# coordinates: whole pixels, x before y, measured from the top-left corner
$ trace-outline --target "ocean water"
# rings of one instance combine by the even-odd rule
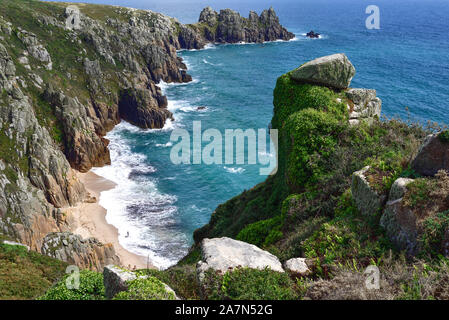
[[[273,5],[283,25],[296,34],[294,41],[257,44],[219,45],[209,46],[206,50],[178,52],[187,64],[194,81],[188,84],[161,84],[169,100],[169,109],[174,113],[175,121],[169,123],[161,130],[141,130],[123,122],[109,133],[112,165],[95,169],[95,172],[117,183],[117,188],[102,193],[100,202],[108,211],[107,220],[119,229],[121,243],[129,250],[149,257],[157,267],[165,268],[177,262],[187,251],[192,242],[192,232],[207,223],[212,212],[218,205],[267,178],[259,175],[259,165],[173,165],[169,157],[171,148],[170,135],[174,128],[184,128],[191,132],[193,121],[202,121],[202,129],[215,128],[222,132],[226,129],[267,128],[272,116],[272,93],[279,76],[314,58],[338,52],[345,52],[358,70],[351,87],[375,88],[383,103],[383,114],[390,117],[397,116],[418,121],[431,120],[440,123],[448,123],[449,109],[449,1],[366,1],[362,0],[344,1],[293,1],[289,0],[255,1],[183,1],[93,0],[89,2],[106,3],[159,11],[175,17],[185,23],[195,23],[203,6],[210,5],[215,9],[230,8],[240,11],[245,17],[251,9],[258,12]],[[380,30],[367,30],[365,26],[366,6],[374,4],[380,8]],[[321,33],[322,39],[306,39],[303,34],[311,30]]]

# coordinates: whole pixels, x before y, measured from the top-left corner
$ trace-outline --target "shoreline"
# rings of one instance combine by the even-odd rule
[[[106,221],[107,210],[99,204],[101,192],[113,189],[117,184],[100,176],[91,171],[84,173],[76,171],[77,177],[84,185],[89,195],[85,201],[73,207],[67,209],[67,213],[69,217],[71,231],[85,238],[93,237],[105,244],[110,242],[113,246],[117,255],[120,258],[121,266],[129,269],[144,269],[148,268],[153,269],[155,268],[151,261],[147,261],[146,257],[135,254],[125,249],[119,242],[119,233],[117,228]]]

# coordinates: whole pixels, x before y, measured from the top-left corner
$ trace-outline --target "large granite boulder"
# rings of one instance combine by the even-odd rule
[[[291,75],[292,79],[302,82],[315,84],[332,87],[338,89],[345,89],[349,87],[350,83],[356,72],[354,67],[345,54],[340,53],[322,57],[315,59],[304,64],[292,72]]]
[[[198,262],[197,271],[200,281],[204,278],[204,272],[210,269],[212,269],[222,274],[233,268],[242,267],[246,267],[256,269],[263,269],[268,268],[278,272],[285,272],[281,264],[277,257],[268,252],[261,249],[251,244],[225,237],[221,238],[207,239],[203,240],[201,245],[202,251],[202,261]]]
[[[445,131],[444,133],[436,134],[429,135],[425,140],[418,153],[412,163],[412,169],[421,175],[426,176],[433,176],[440,170],[444,170],[449,171],[449,139],[445,138],[447,134]]]
[[[367,216],[371,216],[375,215],[380,212],[386,199],[386,196],[378,193],[370,184],[367,179],[367,174],[370,168],[369,165],[361,170],[354,173],[352,177],[352,184],[351,188],[352,194],[353,199],[357,207],[362,214]]]

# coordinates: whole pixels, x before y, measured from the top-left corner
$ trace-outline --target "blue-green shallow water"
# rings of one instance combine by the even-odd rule
[[[381,11],[381,30],[366,30],[365,25],[365,7],[372,2],[358,0],[350,1],[241,1],[120,1],[96,1],[155,10],[174,16],[186,23],[194,22],[205,5],[209,4],[216,9],[230,7],[246,15],[250,9],[260,11],[272,4],[279,16],[282,24],[297,35],[297,41],[239,45],[222,45],[199,51],[184,51],[179,53],[187,63],[195,82],[185,85],[163,85],[176,121],[168,124],[164,130],[142,131],[123,122],[107,136],[111,140],[112,166],[96,169],[96,172],[118,183],[117,188],[102,194],[101,202],[108,210],[107,220],[119,228],[121,244],[132,251],[149,256],[157,266],[166,267],[174,263],[185,254],[192,241],[192,231],[207,223],[213,210],[221,203],[262,181],[266,178],[259,175],[257,166],[191,165],[174,166],[169,159],[170,148],[169,139],[172,127],[192,128],[192,120],[202,120],[203,129],[216,128],[223,132],[226,128],[266,128],[272,117],[272,94],[277,77],[311,59],[336,52],[345,52],[356,67],[357,73],[351,87],[375,88],[383,102],[383,114],[391,117],[396,115],[407,118],[405,107],[409,108],[411,117],[420,121],[428,119],[442,123],[447,121],[449,110],[449,1],[375,1]],[[301,35],[312,29],[323,34],[323,39],[307,40]],[[196,111],[197,106],[207,106],[206,110]]]

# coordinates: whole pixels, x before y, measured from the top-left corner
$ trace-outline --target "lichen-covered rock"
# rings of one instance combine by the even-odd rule
[[[201,282],[204,278],[204,274],[208,269],[212,269],[217,272],[224,274],[230,269],[238,267],[246,267],[256,269],[263,269],[268,268],[278,272],[284,272],[281,264],[277,257],[251,244],[225,237],[221,238],[203,239],[201,246],[202,254],[202,261],[199,262],[197,266],[197,273]]]
[[[384,228],[387,236],[395,245],[398,249],[406,251],[410,256],[416,254],[419,250],[417,241],[419,232],[417,224],[417,217],[411,208],[404,206],[402,198],[387,202],[385,209],[380,221],[380,225]]]
[[[356,205],[359,210],[363,215],[372,216],[378,214],[383,207],[386,199],[386,195],[379,195],[377,191],[371,186],[367,180],[366,175],[370,168],[369,165],[361,170],[354,173],[352,177],[352,186],[351,184],[352,197]]]
[[[291,72],[291,78],[297,81],[332,87],[339,89],[345,89],[349,87],[350,83],[356,72],[354,67],[345,54],[340,53],[322,57],[308,62]]]
[[[434,134],[427,136],[417,155],[412,163],[412,169],[421,175],[426,176],[433,176],[440,170],[444,170],[449,171],[449,141],[445,140],[443,134]]]
[[[284,266],[286,271],[287,271],[292,274],[299,276],[307,276],[311,274],[311,271],[308,266],[305,258],[293,258],[287,261],[286,261]]]
[[[130,271],[126,270],[114,265],[108,265],[104,267],[103,274],[105,290],[105,294],[108,299],[111,299],[119,292],[128,290],[128,286],[127,282],[137,279],[137,275]]]
[[[417,241],[418,233],[417,219],[412,209],[405,206],[404,207],[403,198],[407,192],[407,185],[413,182],[413,179],[399,178],[394,182],[390,191],[389,198],[382,216],[380,220],[380,224],[385,230],[388,237],[399,249],[404,250],[409,254],[415,254],[418,250],[418,245]]]
[[[376,90],[370,89],[351,88],[346,91],[346,95],[350,100],[353,104],[349,105],[350,112],[349,115],[350,122],[353,123],[363,120],[371,121],[376,118],[379,119],[381,114],[382,102],[380,98],[376,97]]]
[[[131,285],[131,291],[132,289],[132,282],[139,279],[144,280],[144,279],[151,280],[149,276],[139,276],[135,273],[119,267],[114,265],[109,265],[104,267],[103,274],[104,283],[105,289],[105,294],[108,299],[114,298],[118,293],[129,290]],[[154,278],[152,278],[155,281],[150,284],[154,285],[155,282],[161,287],[163,295],[158,294],[160,299],[164,299],[165,298],[160,296],[170,297],[172,299],[180,300],[180,298],[176,295],[175,291],[166,284],[161,282]],[[145,293],[141,292],[139,293],[143,296],[139,298],[144,298]],[[145,280],[142,283],[143,287],[145,284]],[[147,289],[151,292],[151,287]],[[141,291],[145,291],[145,287],[144,290],[138,290]],[[163,292],[165,289],[165,293]]]
[[[44,254],[74,265],[99,271],[103,270],[104,266],[112,264],[120,264],[120,258],[116,255],[114,247],[110,244],[102,244],[96,238],[83,239],[78,235],[67,232],[56,232],[54,233],[50,233],[44,238],[41,251]]]
[[[388,201],[392,201],[403,198],[407,191],[407,185],[413,182],[414,180],[415,179],[403,178],[398,178],[393,184],[390,190]]]

